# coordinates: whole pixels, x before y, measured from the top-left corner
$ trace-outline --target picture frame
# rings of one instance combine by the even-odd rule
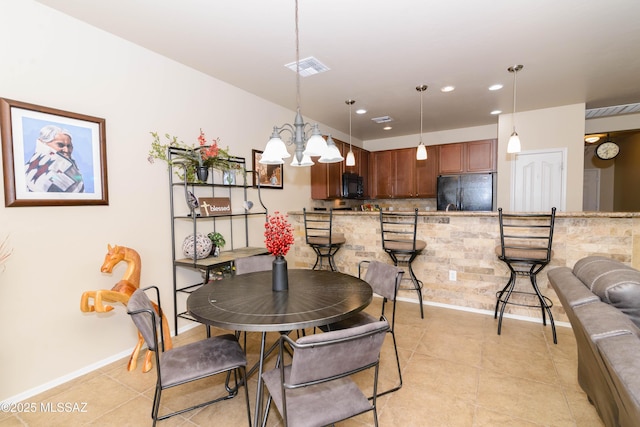
[[[108,205],[108,196],[105,119],[32,104],[0,97],[0,135],[2,145],[5,207],[38,206]]]
[[[226,185],[235,186],[236,184],[236,174],[235,170],[228,170],[223,171],[222,176],[223,184]]]
[[[263,151],[252,149],[253,171],[253,187],[257,187],[259,182],[261,188],[268,188],[283,189],[283,178],[284,164],[274,165],[270,165],[260,164],[259,161],[261,158]]]

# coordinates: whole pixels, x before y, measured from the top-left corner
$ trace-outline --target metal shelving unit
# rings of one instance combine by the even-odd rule
[[[268,211],[261,199],[260,184],[255,188],[246,180],[256,172],[246,169],[246,159],[239,157],[230,157],[228,161],[237,166],[234,183],[226,185],[222,180],[222,172],[210,169],[207,182],[194,182],[186,181],[185,167],[176,160],[184,156],[186,150],[170,146],[167,158],[175,164],[170,168],[169,186],[170,200],[173,278],[174,320],[175,331],[177,335],[179,318],[195,321],[184,308],[179,308],[178,295],[190,293],[209,281],[213,272],[232,265],[235,259],[243,257],[268,253],[265,247],[249,247],[249,222],[253,219],[265,222]],[[195,242],[195,234],[199,232],[206,234],[212,231],[220,231],[226,239],[225,250],[217,257],[210,256],[197,260],[195,250],[192,258],[180,257],[183,239],[192,234]],[[232,212],[228,214],[201,216],[196,201],[202,197],[228,197],[231,202]],[[178,273],[180,269],[197,270],[202,273],[202,281],[184,283],[187,279],[182,279]],[[250,210],[245,207],[250,192],[256,194],[258,202]],[[185,175],[185,180],[176,180],[176,171]],[[239,206],[235,206],[234,202],[243,201]]]

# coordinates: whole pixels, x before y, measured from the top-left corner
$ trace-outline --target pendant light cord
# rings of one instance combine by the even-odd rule
[[[423,128],[423,93],[424,91],[421,86],[420,95],[420,144],[422,144]]]
[[[297,110],[299,113],[300,107],[300,77],[299,70],[300,72],[299,55],[300,57],[299,50],[299,35],[298,12],[298,0],[295,0],[295,28],[296,50],[296,98]]]
[[[514,80],[513,99],[513,114],[512,118],[513,130],[515,133],[515,123],[516,103],[517,83],[517,74],[518,70],[516,67],[513,72],[514,76]]]

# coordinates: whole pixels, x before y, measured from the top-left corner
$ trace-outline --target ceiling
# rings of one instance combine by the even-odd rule
[[[517,74],[517,112],[585,102],[588,109],[640,102],[640,2],[636,0],[438,0],[299,0],[299,58],[315,57],[331,70],[300,79],[302,116],[349,133],[349,110],[345,100],[356,99],[353,108],[367,108],[366,115],[353,114],[352,131],[355,138],[367,140],[420,133],[420,94],[415,87],[422,84],[430,86],[424,94],[424,133],[497,123],[497,117],[489,112],[498,109],[511,114],[513,107],[513,74],[506,71],[509,66],[523,63],[524,69]],[[296,106],[296,75],[283,65],[296,61],[294,0],[94,0],[36,0],[48,6],[294,111]],[[388,132],[370,119],[387,115],[394,119]],[[489,85],[503,83],[504,89],[491,93]],[[457,88],[446,94],[439,89],[450,84]]]

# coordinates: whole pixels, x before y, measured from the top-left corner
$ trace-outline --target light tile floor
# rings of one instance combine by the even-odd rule
[[[378,399],[379,426],[459,426],[463,427],[500,426],[575,426],[602,427],[602,423],[577,383],[576,377],[577,367],[576,345],[571,328],[558,327],[558,345],[553,344],[550,328],[534,323],[505,318],[500,337],[496,332],[497,322],[490,316],[429,306],[425,306],[425,319],[420,319],[416,304],[399,302],[396,329],[404,382],[401,390]],[[47,404],[87,402],[86,412],[76,412],[0,414],[0,426],[151,426],[150,414],[155,380],[155,369],[145,374],[140,372],[141,358],[136,371],[128,373],[124,359],[34,397],[28,401]],[[243,396],[239,394],[236,398],[158,422],[158,426],[243,426],[248,424]],[[206,393],[220,393],[221,377],[164,391],[161,412],[185,406]],[[397,380],[392,343],[389,335],[382,352],[380,386],[383,391]],[[173,342],[178,345],[205,337],[204,327],[200,326],[177,336]],[[260,334],[250,332],[248,340],[248,359],[253,364],[257,359]],[[368,413],[339,424],[343,426],[373,426],[372,414]],[[250,404],[253,415],[257,381],[254,374],[249,383]],[[272,409],[267,426],[281,426],[282,422],[277,411]],[[380,300],[376,298],[367,311],[375,315],[379,313]]]

